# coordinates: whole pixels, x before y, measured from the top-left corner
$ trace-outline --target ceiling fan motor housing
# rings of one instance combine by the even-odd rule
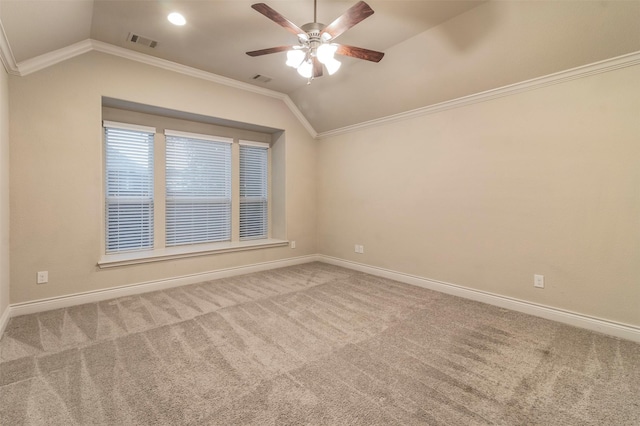
[[[325,28],[325,24],[315,22],[307,23],[300,28],[305,31],[309,40],[304,40],[303,38],[299,38],[302,45],[307,46],[313,51],[322,44],[323,41],[320,35],[321,31]]]

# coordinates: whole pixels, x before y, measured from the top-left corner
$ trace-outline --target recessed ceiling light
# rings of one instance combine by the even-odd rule
[[[168,15],[167,19],[173,24],[178,26],[182,26],[186,24],[186,20],[183,15],[180,14],[180,13],[174,12]]]

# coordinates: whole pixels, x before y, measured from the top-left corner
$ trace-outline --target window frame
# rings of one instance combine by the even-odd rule
[[[271,234],[272,226],[271,207],[273,203],[271,184],[272,161],[271,156],[271,144],[263,142],[252,141],[238,137],[218,136],[210,134],[205,134],[168,130],[177,134],[230,140],[232,149],[232,161],[231,168],[232,190],[231,198],[232,208],[231,218],[232,224],[231,241],[204,243],[197,243],[184,245],[166,246],[166,215],[166,187],[166,142],[165,135],[167,131],[158,126],[154,128],[154,185],[156,189],[154,200],[155,217],[154,222],[154,248],[150,250],[142,250],[127,252],[106,253],[106,200],[103,196],[102,245],[101,256],[97,264],[101,268],[107,268],[191,257],[275,247],[283,247],[288,245],[288,240],[273,238]],[[267,168],[268,172],[267,207],[268,205],[267,234],[266,238],[246,240],[240,240],[239,235],[240,218],[239,175],[240,151],[240,141],[268,147]],[[106,182],[106,169],[105,164],[106,156],[104,154],[102,180]],[[106,148],[105,133],[103,128],[103,155]],[[106,193],[106,183],[102,190]],[[134,124],[130,126],[147,127]],[[104,124],[113,122],[104,120]]]

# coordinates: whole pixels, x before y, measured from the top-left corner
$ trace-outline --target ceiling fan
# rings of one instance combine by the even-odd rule
[[[309,84],[312,79],[323,75],[323,64],[331,75],[339,69],[341,63],[334,58],[334,54],[343,55],[379,63],[385,53],[362,48],[332,43],[335,39],[346,31],[374,13],[367,3],[360,1],[349,9],[341,16],[328,25],[318,23],[316,15],[316,0],[314,0],[314,21],[299,27],[287,19],[282,15],[264,3],[252,4],[252,8],[294,34],[298,37],[298,45],[281,46],[247,52],[245,53],[252,57],[287,51],[287,65],[297,69],[299,74],[309,79]]]

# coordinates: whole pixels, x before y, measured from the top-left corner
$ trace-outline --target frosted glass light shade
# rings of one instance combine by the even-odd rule
[[[287,52],[287,58],[286,65],[292,67],[297,68],[301,63],[304,59],[306,55],[304,54],[306,53],[301,50],[291,50]]]
[[[317,48],[316,55],[319,61],[325,65],[332,60],[337,49],[337,46],[330,44],[324,43]]]
[[[312,71],[313,67],[311,62],[312,61],[308,60],[302,63],[297,69],[298,72],[302,77],[307,78],[311,78],[312,76]]]
[[[329,61],[324,63],[325,67],[326,67],[329,74],[329,75],[333,75],[336,71],[337,72],[341,65],[341,62],[333,58]]]

